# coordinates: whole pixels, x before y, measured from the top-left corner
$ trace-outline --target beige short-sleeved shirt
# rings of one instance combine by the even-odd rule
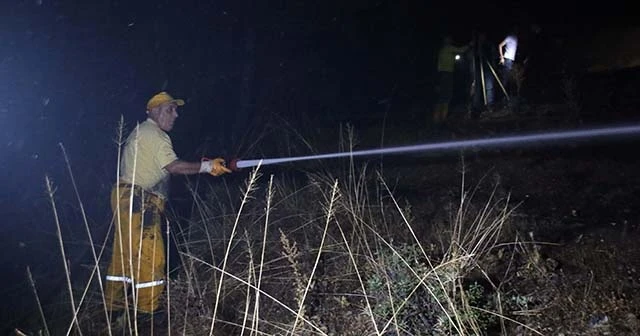
[[[122,182],[132,183],[141,187],[147,191],[154,193],[164,199],[168,197],[168,192],[170,173],[163,168],[178,159],[173,149],[172,143],[169,135],[165,132],[151,119],[147,119],[133,130],[127,139],[122,154],[120,172]]]

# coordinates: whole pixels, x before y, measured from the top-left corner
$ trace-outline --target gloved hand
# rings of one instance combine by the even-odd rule
[[[200,172],[203,173],[208,173],[214,176],[219,176],[223,174],[232,172],[225,165],[225,160],[221,158],[217,158],[213,159],[203,158],[201,163]]]

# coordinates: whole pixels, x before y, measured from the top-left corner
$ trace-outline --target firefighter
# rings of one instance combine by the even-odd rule
[[[451,37],[447,35],[444,37],[442,46],[438,52],[437,66],[438,74],[437,99],[433,113],[433,120],[434,124],[439,124],[445,121],[448,114],[450,102],[453,96],[454,76],[455,61],[458,54],[466,51],[468,46],[457,47],[452,44],[453,42]]]
[[[499,63],[502,67],[501,72],[501,78],[500,78],[508,93],[510,93],[513,81],[513,70],[515,62],[518,45],[518,28],[514,27],[511,31],[498,46],[499,59]]]
[[[201,162],[189,162],[178,159],[173,149],[172,142],[167,132],[171,131],[178,116],[177,108],[186,104],[182,99],[175,99],[166,92],[160,92],[152,97],[147,104],[146,111],[148,118],[134,129],[128,137],[123,149],[120,165],[120,176],[111,193],[111,205],[116,223],[111,261],[107,271],[106,280],[105,298],[110,311],[119,311],[127,307],[135,308],[140,312],[151,314],[159,308],[159,298],[164,289],[165,279],[165,251],[161,228],[162,217],[167,200],[170,175],[175,174],[187,175],[205,173],[217,176],[231,172],[221,157],[211,160],[205,159]],[[131,297],[133,301],[128,301],[126,297]]]

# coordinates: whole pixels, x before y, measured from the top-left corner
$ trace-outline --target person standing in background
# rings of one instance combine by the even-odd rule
[[[501,80],[506,89],[512,81],[512,72],[514,64],[516,59],[516,55],[518,46],[518,39],[517,28],[514,28],[504,39],[498,46],[498,51],[500,56],[499,60],[499,64],[503,66]]]
[[[443,44],[438,53],[437,67],[438,73],[438,85],[436,88],[437,98],[433,113],[433,123],[437,125],[445,121],[447,117],[449,109],[449,105],[453,96],[455,60],[459,55],[467,50],[468,46],[457,47],[453,45],[452,37],[448,35],[443,38]]]

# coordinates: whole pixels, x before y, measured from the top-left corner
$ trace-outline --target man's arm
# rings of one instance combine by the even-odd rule
[[[225,167],[225,163],[224,159],[220,158],[216,158],[212,160],[207,159],[199,163],[197,162],[189,162],[181,160],[176,160],[165,166],[164,169],[166,170],[171,174],[191,175],[201,173],[207,173],[216,176],[231,172],[231,170]]]
[[[171,174],[191,175],[200,173],[201,163],[197,162],[189,162],[181,160],[175,160],[163,168]]]
[[[506,44],[506,39],[500,43],[498,47],[500,58],[500,64],[503,64],[504,62],[504,60],[503,49]]]

